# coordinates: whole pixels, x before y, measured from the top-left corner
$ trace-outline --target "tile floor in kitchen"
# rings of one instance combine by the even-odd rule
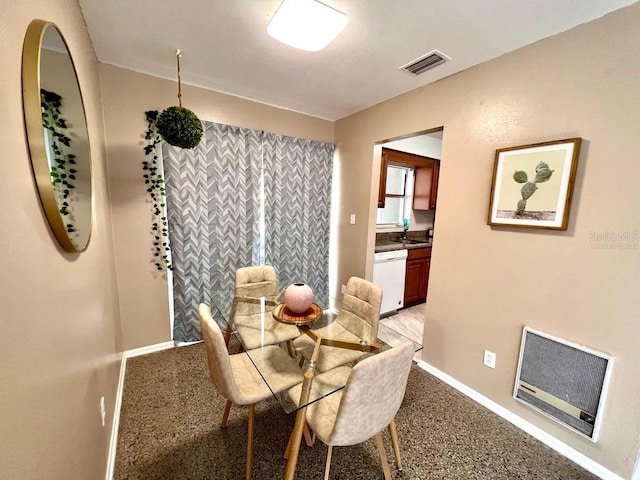
[[[395,314],[382,318],[379,322],[422,345],[424,322],[426,311],[426,302],[415,306],[400,310]],[[417,362],[421,357],[421,353],[417,352],[413,359]]]

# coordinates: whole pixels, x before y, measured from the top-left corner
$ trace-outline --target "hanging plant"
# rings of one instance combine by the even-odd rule
[[[181,96],[181,77],[180,65],[181,51],[177,49],[176,54],[178,78],[178,94],[179,106],[172,106],[167,108],[157,117],[156,126],[162,138],[170,144],[177,147],[190,149],[195,147],[199,144],[203,134],[203,128],[201,120],[189,109],[182,107]]]
[[[202,123],[198,117],[190,110],[182,107],[173,106],[164,110],[157,118],[156,126],[162,138],[170,144],[178,147],[191,149],[198,145],[202,137],[203,131]]]
[[[145,138],[149,142],[144,148],[145,155],[151,158],[142,162],[143,168],[143,177],[152,206],[153,217],[151,231],[154,239],[153,246],[154,264],[159,271],[173,269],[170,257],[170,249],[168,233],[168,223],[166,215],[166,191],[158,149],[162,139],[172,145],[182,148],[193,148],[199,144],[203,134],[203,128],[201,120],[190,110],[182,107],[181,94],[180,61],[181,50],[176,51],[178,79],[178,94],[179,106],[169,107],[159,114],[157,110],[145,112],[147,127]]]
[[[144,148],[145,155],[151,159],[142,162],[143,168],[143,176],[146,187],[146,191],[151,201],[153,217],[151,231],[154,238],[153,247],[154,264],[159,271],[173,269],[170,259],[170,249],[168,235],[168,225],[165,206],[165,185],[157,147],[162,141],[156,125],[159,111],[147,111],[145,114],[147,125],[145,137],[149,142]]]
[[[75,187],[76,173],[77,173],[75,155],[69,152],[71,145],[71,138],[67,136],[68,125],[62,114],[62,97],[57,93],[42,89],[40,91],[41,99],[42,121],[49,146],[48,150],[52,155],[50,169],[51,178],[57,203],[67,231],[70,234],[76,232],[70,209],[70,197]]]

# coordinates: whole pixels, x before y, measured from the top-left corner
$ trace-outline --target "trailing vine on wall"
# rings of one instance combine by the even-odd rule
[[[150,142],[144,148],[145,155],[152,159],[143,161],[143,176],[153,208],[152,236],[154,236],[153,249],[155,265],[158,270],[172,270],[168,232],[168,223],[166,215],[166,190],[158,153],[158,146],[163,139],[171,145],[183,148],[195,148],[200,142],[203,135],[203,126],[201,120],[190,110],[182,107],[181,94],[180,63],[181,51],[177,49],[176,54],[178,81],[178,94],[179,106],[169,107],[160,113],[156,110],[146,111],[147,129],[144,138]]]
[[[164,180],[159,159],[158,146],[161,141],[161,137],[156,126],[156,121],[158,117],[158,111],[146,111],[145,115],[147,124],[147,130],[144,138],[150,142],[143,148],[148,160],[143,161],[143,176],[147,192],[151,201],[153,217],[151,231],[154,238],[153,247],[154,263],[158,271],[173,269],[170,258],[170,249],[168,235],[168,226],[165,205],[165,197],[166,193]]]
[[[62,215],[66,230],[70,234],[76,232],[70,208],[70,197],[75,187],[74,182],[76,178],[76,155],[68,151],[71,147],[71,139],[66,133],[68,126],[62,115],[62,97],[54,92],[40,89],[43,128],[48,132],[47,137],[49,144],[48,151],[52,153],[50,173],[60,214]]]

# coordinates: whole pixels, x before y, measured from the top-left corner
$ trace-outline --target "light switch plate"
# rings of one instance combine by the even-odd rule
[[[353,212],[350,216],[350,224],[355,224],[356,222],[356,214],[354,213]]]

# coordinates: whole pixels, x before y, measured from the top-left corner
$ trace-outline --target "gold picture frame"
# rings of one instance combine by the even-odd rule
[[[513,147],[496,150],[487,225],[498,226],[567,230],[571,203],[581,143],[581,138],[567,139]]]

